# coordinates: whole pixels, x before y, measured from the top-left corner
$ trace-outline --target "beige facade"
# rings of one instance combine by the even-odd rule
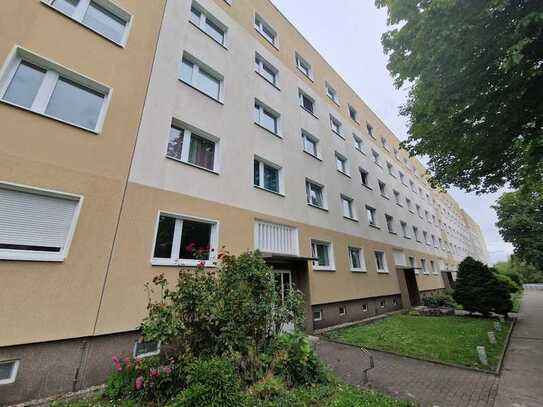
[[[214,267],[213,257],[223,245],[233,254],[261,248],[276,269],[292,273],[292,281],[306,294],[308,330],[359,319],[414,304],[406,290],[412,277],[417,292],[430,293],[447,286],[442,272],[452,271],[467,254],[486,261],[486,247],[479,227],[448,194],[432,190],[424,178],[425,167],[399,148],[399,140],[268,0],[167,0],[161,1],[99,0],[96,4],[125,18],[123,35],[112,41],[109,32],[89,27],[80,9],[59,11],[50,0],[7,1],[0,6],[0,59],[6,62],[0,76],[0,119],[4,125],[0,147],[0,191],[37,190],[49,197],[67,193],[79,202],[67,245],[55,261],[40,258],[44,252],[33,253],[34,259],[7,260],[16,245],[0,246],[0,360],[21,359],[22,382],[5,400],[15,401],[37,395],[24,390],[41,379],[24,358],[35,350],[40,354],[82,349],[65,368],[68,376],[84,371],[86,375],[73,388],[100,382],[106,372],[104,353],[128,349],[145,314],[148,297],[144,286],[161,272],[173,281],[181,267],[195,263],[179,254],[190,237],[180,232],[187,223],[196,231],[202,224],[214,249],[206,266]],[[42,114],[36,101],[42,97],[43,83],[31,107],[17,107],[5,96],[15,56],[37,55],[29,62],[47,60],[42,69],[69,72],[83,84],[91,83],[106,94],[96,128],[88,130]],[[171,220],[173,240],[164,242],[172,257],[157,253],[161,214]],[[264,250],[259,223],[280,231],[275,250]],[[255,185],[255,159],[263,170],[273,168],[272,186]],[[255,122],[255,102],[261,119],[265,109],[276,118],[274,132]],[[322,205],[308,204],[307,180],[321,187]],[[311,242],[328,246],[325,267]],[[303,139],[309,136],[318,147],[313,157]],[[367,207],[375,209],[375,225],[368,224]],[[358,249],[360,265],[353,264],[350,249]],[[171,146],[172,129],[182,136]],[[345,198],[351,201],[349,217],[345,212]],[[332,118],[341,129],[332,132]],[[53,390],[66,388],[67,380]],[[364,186],[361,171],[368,177]]]

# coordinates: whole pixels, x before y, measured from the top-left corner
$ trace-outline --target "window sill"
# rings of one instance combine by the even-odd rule
[[[300,105],[300,108],[304,111],[306,112],[314,118],[318,120],[319,118],[312,112],[308,109],[303,106]]]
[[[129,32],[133,17],[131,16],[130,20],[126,22],[125,30],[127,30],[125,33],[125,41],[121,43],[114,40],[108,37],[86,24],[81,21],[77,20],[71,16],[58,9],[52,5],[46,0],[41,0],[41,3],[50,8],[56,12],[64,16],[70,20],[82,26],[88,30],[103,38],[118,47],[122,48],[126,48],[126,41],[128,37]]]
[[[360,122],[358,120],[354,119],[353,118],[349,116],[352,122],[353,122],[358,126],[360,126]]]
[[[381,228],[378,226],[373,224],[369,224],[369,227],[373,227],[372,228],[380,230]]]
[[[358,219],[347,216],[344,215],[343,218],[348,220],[354,222],[358,223],[359,221]]]
[[[322,162],[323,161],[322,158],[319,157],[314,155],[309,152],[305,150],[303,150],[304,153],[317,160]]]
[[[276,89],[276,90],[281,91],[281,90],[277,85],[270,81],[263,75],[259,72],[255,70],[255,73],[263,79],[269,84]]]
[[[228,48],[223,44],[219,42],[205,31],[194,23],[193,21],[189,19],[188,22],[199,31],[205,35],[207,37],[211,39],[211,40],[222,48],[226,50],[228,50]]]
[[[373,191],[373,190],[374,189],[369,186],[365,184],[362,184],[362,186],[363,186],[368,189],[368,190]]]
[[[334,130],[330,130],[332,131],[332,133],[336,134],[336,135],[344,140],[345,140],[345,137],[340,133]]]
[[[396,203],[396,205],[402,208],[405,207],[400,203]]]
[[[173,267],[198,267],[202,261],[198,260],[183,260],[173,261],[169,259],[158,259],[154,258],[150,261],[152,266]],[[216,261],[212,260],[203,261],[204,267],[209,268],[213,268],[217,267]]]
[[[408,236],[404,236],[405,239],[410,240],[412,239]]]
[[[306,74],[303,70],[302,71],[298,65],[297,64],[297,69],[303,76],[304,77],[309,80],[313,83],[314,83],[314,79],[310,76]]]
[[[317,266],[313,266],[313,271],[331,272],[335,272],[336,271],[335,267],[331,267]]]
[[[64,262],[66,255],[57,253],[53,254],[48,254],[43,252],[17,251],[6,251],[4,252],[0,252],[0,261],[4,260],[9,261],[19,261],[42,262]]]
[[[255,189],[267,192],[280,197],[285,197],[285,194],[264,188],[257,185],[253,185]]]
[[[279,47],[274,43],[270,41],[269,40],[265,35],[263,35],[261,31],[256,27],[255,26],[255,31],[258,32],[260,36],[264,39],[266,43],[272,46],[275,50],[279,51]]]
[[[377,273],[380,274],[389,274],[389,271],[385,270],[377,270]]]
[[[342,175],[347,177],[350,178],[351,178],[351,175],[338,169],[336,169],[338,173],[342,174]]]
[[[273,135],[278,138],[283,139],[283,137],[277,133],[274,132],[268,129],[260,124],[256,122],[254,122],[255,125],[260,128],[264,130],[268,133]]]
[[[3,99],[0,99],[0,103],[3,103],[7,105],[27,112],[49,119],[53,120],[60,123],[88,132],[98,135],[101,131],[101,129],[92,129],[78,125],[50,115],[36,111],[26,107],[7,101]],[[108,95],[104,96],[108,98]],[[103,102],[107,104],[107,101]]]
[[[215,175],[220,175],[220,173],[214,170],[209,169],[205,167],[200,166],[189,162],[183,161],[179,159],[166,155],[166,158],[174,161],[191,167],[196,168]]]
[[[351,272],[354,273],[363,274],[367,274],[367,270],[356,268],[351,268]]]
[[[307,203],[307,205],[316,209],[318,209],[325,212],[328,212],[328,208],[322,207],[309,203]]]
[[[191,88],[207,98],[219,104],[224,106],[224,103],[220,100],[213,97],[202,91],[196,87],[189,83],[179,78],[178,79],[179,81],[185,85]]]
[[[367,156],[367,155],[364,151],[360,149],[355,147],[355,150],[359,152],[361,154],[365,156]]]
[[[390,199],[388,196],[381,194],[381,197],[387,200],[391,200]]]
[[[398,236],[396,235],[398,235],[397,232],[391,231],[389,231],[389,234],[394,235]]]

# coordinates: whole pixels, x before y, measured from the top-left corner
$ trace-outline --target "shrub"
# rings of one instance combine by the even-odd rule
[[[211,407],[239,407],[247,404],[247,400],[245,395],[235,367],[232,362],[224,358],[216,357],[208,359],[198,359],[191,364],[188,369],[188,386],[171,404],[172,407],[210,406]]]
[[[174,365],[164,365],[159,358],[139,359],[134,360],[129,358],[120,359],[114,356],[113,361],[116,370],[109,377],[106,385],[105,396],[111,400],[149,400],[160,402],[167,400],[177,393],[182,389],[183,385],[181,378],[182,375]]]
[[[284,335],[280,337],[277,343],[275,352],[276,362],[276,372],[283,377],[289,386],[296,386],[308,384],[325,383],[328,381],[328,376],[327,371],[321,361],[317,357],[303,333],[298,332],[293,334]]]
[[[463,306],[464,309],[471,312],[479,312],[485,316],[488,316],[490,312],[494,312],[505,315],[512,310],[512,304],[509,289],[505,283],[499,281],[492,269],[468,256],[460,263],[454,293],[454,298],[456,302]]]
[[[422,299],[422,305],[433,308],[448,307],[455,307],[456,305],[451,295],[447,293],[439,293]]]

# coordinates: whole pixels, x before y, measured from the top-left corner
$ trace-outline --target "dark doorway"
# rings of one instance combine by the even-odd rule
[[[417,306],[421,304],[419,291],[415,273],[415,271],[412,267],[411,269],[405,269],[404,271],[405,277],[410,303],[412,307]]]
[[[444,281],[444,285],[445,289],[454,289],[455,285],[455,282],[453,278],[452,273],[451,271],[442,271],[442,277]]]

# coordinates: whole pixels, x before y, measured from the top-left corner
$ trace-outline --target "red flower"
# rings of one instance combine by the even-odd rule
[[[189,252],[193,252],[195,248],[195,244],[194,242],[189,244],[185,247],[185,249],[188,253]]]
[[[135,381],[135,386],[136,390],[141,390],[144,386],[144,378],[142,376],[138,376]]]
[[[120,362],[118,358],[119,357],[113,356],[112,359],[114,365],[116,370],[119,371],[123,370]]]

